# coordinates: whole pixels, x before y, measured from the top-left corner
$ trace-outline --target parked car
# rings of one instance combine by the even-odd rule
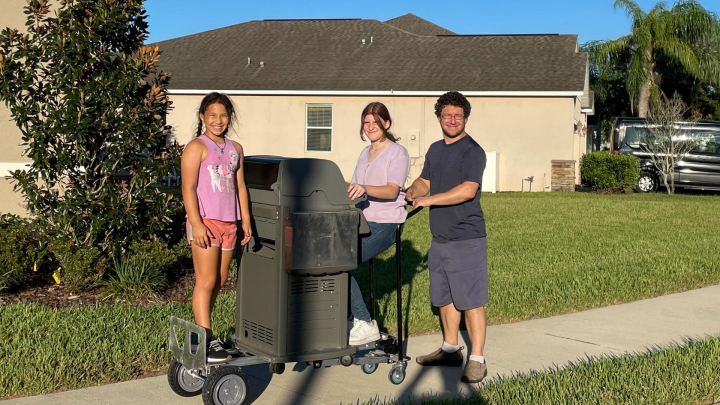
[[[675,186],[681,188],[691,188],[707,190],[720,190],[720,121],[700,121],[696,123],[677,122],[681,130],[681,139],[692,141],[694,145],[691,151],[682,158],[675,170]],[[637,189],[642,192],[655,191],[662,182],[662,178],[654,166],[651,155],[642,145],[652,138],[649,128],[653,122],[642,118],[617,117],[613,125],[612,132],[612,148],[613,152],[637,156],[640,160],[640,177],[637,184]]]

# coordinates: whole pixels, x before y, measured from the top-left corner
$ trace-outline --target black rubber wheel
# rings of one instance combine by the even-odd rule
[[[378,364],[376,363],[369,363],[367,364],[363,364],[361,368],[362,368],[362,371],[366,374],[371,374],[375,372],[378,368]]]
[[[352,365],[354,361],[354,356],[352,355],[345,355],[340,358],[340,362],[342,366],[348,367]]]
[[[283,363],[270,363],[269,368],[270,372],[273,374],[278,374],[278,375],[282,374],[285,370],[285,364]]]
[[[206,405],[242,405],[245,401],[248,395],[249,389],[249,383],[247,377],[238,366],[222,366],[212,370],[206,380],[202,392],[203,403]]]
[[[659,182],[657,177],[652,173],[648,171],[641,171],[640,176],[637,181],[636,188],[639,192],[649,192],[656,191],[658,187]]]
[[[391,370],[388,375],[389,379],[393,384],[398,385],[402,383],[404,381],[405,377],[405,372],[404,367],[400,366],[396,366],[391,369]]]
[[[170,365],[167,375],[170,388],[177,394],[183,397],[193,397],[201,394],[204,383],[204,379],[197,378],[189,374],[188,371],[183,364],[175,360]]]
[[[386,343],[383,347],[383,351],[387,354],[396,354],[399,352],[399,348],[397,344],[395,343]]]

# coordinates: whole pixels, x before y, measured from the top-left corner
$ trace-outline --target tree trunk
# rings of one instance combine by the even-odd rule
[[[652,49],[649,50],[645,51],[646,60],[648,64],[648,75],[640,90],[639,98],[638,113],[638,117],[643,118],[648,118],[651,92],[651,88],[653,81],[653,74],[655,62],[652,58]]]
[[[638,117],[643,118],[647,118],[649,110],[650,97],[651,77],[651,74],[643,84],[640,90],[638,112]]]
[[[664,176],[664,181],[665,185],[668,195],[674,195],[674,176],[673,172],[669,173]],[[668,182],[668,177],[670,177],[670,178]]]

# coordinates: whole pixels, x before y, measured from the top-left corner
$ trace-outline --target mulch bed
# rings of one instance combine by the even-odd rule
[[[119,300],[105,298],[105,288],[99,287],[89,291],[78,293],[70,293],[63,284],[56,284],[49,274],[38,274],[31,278],[23,288],[13,291],[0,293],[0,304],[27,303],[35,303],[55,308],[62,308],[80,305],[92,306],[99,305],[109,305],[123,303]],[[161,304],[173,302],[178,303],[185,303],[190,301],[195,280],[194,273],[190,269],[186,274],[172,282],[167,289],[157,296],[142,299],[138,302],[132,302],[133,305],[148,305]],[[235,275],[231,273],[220,294],[235,290]]]

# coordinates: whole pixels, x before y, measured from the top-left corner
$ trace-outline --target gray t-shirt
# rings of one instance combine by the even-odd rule
[[[433,143],[426,154],[423,169],[420,177],[430,182],[430,193],[433,195],[446,192],[466,181],[477,182],[479,186],[474,198],[459,204],[448,206],[430,206],[430,227],[433,239],[438,242],[457,241],[485,237],[486,233],[484,217],[480,202],[482,179],[486,164],[486,155],[482,147],[468,135],[461,139],[451,144],[447,144],[442,140]]]

